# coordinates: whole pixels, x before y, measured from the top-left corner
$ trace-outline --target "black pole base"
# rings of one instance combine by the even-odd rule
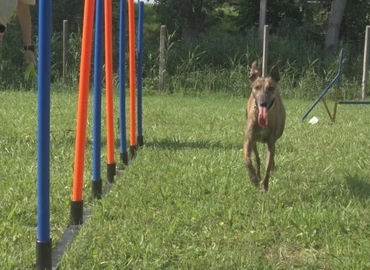
[[[101,199],[102,197],[102,180],[100,179],[96,180],[93,180],[92,183],[92,197],[95,199]]]
[[[122,152],[124,153],[120,153],[120,158],[122,162],[125,166],[128,166],[128,153],[126,152]]]
[[[71,201],[71,205],[70,220],[70,225],[81,225],[83,222],[83,200],[79,201]]]
[[[130,146],[129,153],[130,151],[130,158],[131,160],[135,158],[137,153],[137,147],[136,145],[134,146]]]
[[[137,138],[139,148],[140,147],[144,146],[144,141],[143,136],[138,136]]]
[[[50,238],[49,241],[43,242],[45,241],[36,241],[36,269],[39,270],[51,270],[52,268],[52,241]]]
[[[110,163],[112,164],[107,164],[107,182],[112,183],[114,182],[114,177],[116,174],[116,163]]]

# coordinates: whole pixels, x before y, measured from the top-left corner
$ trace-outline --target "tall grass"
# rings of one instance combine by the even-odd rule
[[[226,93],[241,96],[249,93],[248,70],[251,63],[255,60],[262,61],[262,54],[258,47],[258,41],[255,34],[248,37],[228,37],[221,39],[204,38],[200,43],[192,47],[186,46],[179,41],[169,41],[172,53],[168,55],[167,68],[167,90],[171,92],[180,92],[197,94],[210,92],[217,93]],[[269,47],[269,68],[280,59],[282,78],[280,87],[282,95],[286,98],[305,99],[311,99],[320,94],[323,90],[334,78],[338,72],[339,56],[340,49],[344,48],[343,74],[341,78],[341,93],[343,98],[359,98],[361,73],[361,56],[351,44],[343,44],[328,57],[323,59],[321,53],[321,47],[314,43],[305,42],[299,39],[291,39],[271,36]],[[357,58],[352,57],[357,54]]]

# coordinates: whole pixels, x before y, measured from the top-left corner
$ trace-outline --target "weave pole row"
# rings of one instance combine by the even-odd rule
[[[83,221],[83,184],[86,138],[87,110],[90,82],[90,75],[91,57],[95,14],[94,86],[93,115],[93,166],[92,197],[100,199],[102,195],[101,158],[101,108],[103,53],[103,22],[105,31],[104,35],[105,55],[107,147],[107,183],[113,183],[116,172],[114,141],[113,70],[112,0],[86,0],[84,4],[83,29],[82,37],[80,71],[76,135],[73,187],[70,214],[70,225],[81,225]],[[37,212],[38,224],[36,246],[36,269],[52,269],[52,241],[50,237],[50,89],[51,21],[51,0],[39,0],[39,51],[43,53],[39,54],[38,79],[38,184]],[[129,163],[126,142],[126,94],[125,87],[126,21],[128,12],[129,37],[130,123],[130,155],[131,159],[135,157],[137,149],[136,141],[143,147],[142,124],[142,51],[144,2],[139,2],[137,63],[138,67],[136,74],[135,27],[134,0],[120,0],[119,47],[119,88],[120,160],[126,167]],[[138,110],[136,115],[136,95],[137,93]],[[136,116],[138,120],[138,126],[136,127]],[[136,139],[136,128],[139,132]],[[138,81],[136,85],[136,75]]]
[[[101,116],[102,56],[103,47],[102,43],[103,21],[104,25],[106,97],[107,151],[107,182],[113,183],[116,172],[114,141],[113,70],[112,0],[96,0],[96,12],[93,5],[85,3],[80,72],[80,84],[77,119],[74,179],[71,206],[70,225],[78,225],[83,223],[83,201],[82,194],[86,136],[87,109],[89,85],[89,69],[91,62],[91,49],[93,30],[93,16],[95,10],[95,42],[94,75],[93,146],[93,170],[92,193],[94,198],[101,198],[102,192],[101,164],[100,160],[101,152]],[[137,149],[136,127],[139,132],[138,141],[140,141],[139,147],[143,145],[142,126],[142,79],[142,47],[143,25],[143,14],[144,2],[139,2],[139,17],[138,44],[142,45],[138,49],[138,73],[136,69],[135,30],[135,20],[134,1],[121,0],[120,7],[119,62],[119,101],[120,109],[119,113],[120,125],[120,154],[121,162],[127,166],[129,160],[126,143],[126,119],[125,60],[126,47],[125,43],[126,21],[126,13],[128,13],[129,39],[129,75],[130,97],[130,158],[134,159]],[[138,102],[137,107],[141,109],[136,113],[136,101]],[[137,127],[136,116],[140,120]],[[136,75],[139,83],[136,86]]]

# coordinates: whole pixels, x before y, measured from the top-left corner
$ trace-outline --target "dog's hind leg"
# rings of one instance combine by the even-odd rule
[[[244,157],[246,168],[247,166],[249,176],[252,183],[256,186],[260,185],[259,184],[259,179],[255,169],[253,165],[251,155],[253,150],[255,146],[255,143],[253,144],[250,143],[250,141],[246,141],[244,145]]]
[[[271,170],[272,171],[274,171],[276,167],[275,166],[275,159],[273,159]]]
[[[260,164],[260,159],[257,147],[257,144],[255,144],[253,148],[253,151],[255,155],[256,165],[256,170],[258,178],[258,183],[261,179],[260,166],[261,162]]]
[[[269,181],[270,174],[272,169],[274,165],[275,146],[275,143],[268,143],[268,149],[266,157],[266,167],[265,176],[261,184],[262,191],[266,192],[268,191]]]

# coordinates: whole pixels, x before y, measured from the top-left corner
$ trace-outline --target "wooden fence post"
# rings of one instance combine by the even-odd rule
[[[164,91],[164,85],[165,77],[164,79],[165,63],[165,56],[166,52],[165,48],[166,34],[166,27],[165,25],[161,25],[160,32],[160,48],[159,67],[159,91],[162,92]]]
[[[68,48],[69,44],[68,29],[68,22],[67,20],[63,20],[63,84],[66,84],[67,78],[66,80],[67,74],[67,64]]]
[[[365,99],[366,97],[366,91],[368,78],[369,54],[369,47],[370,29],[370,25],[366,26],[365,37],[364,50],[363,69],[362,89],[362,99]]]
[[[262,77],[265,77],[267,72],[268,56],[268,51],[269,33],[269,26],[267,25],[264,26],[263,44],[263,55],[262,72]]]

